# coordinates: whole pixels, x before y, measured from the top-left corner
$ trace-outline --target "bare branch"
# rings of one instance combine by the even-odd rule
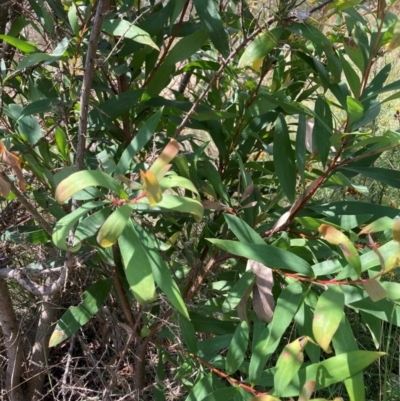
[[[13,279],[19,283],[22,287],[34,295],[40,297],[46,296],[51,294],[57,291],[63,285],[66,278],[67,273],[67,269],[65,266],[61,271],[58,279],[51,284],[47,286],[43,286],[33,283],[30,279],[26,277],[21,269],[14,269],[6,268],[0,269],[0,279]]]
[[[101,28],[104,18],[109,6],[109,0],[98,0],[97,9],[91,31],[87,53],[86,55],[85,66],[82,89],[80,100],[80,111],[78,131],[78,142],[76,156],[76,163],[75,165],[76,171],[80,171],[84,169],[84,155],[86,144],[87,123],[88,117],[90,93],[94,72],[96,54]]]

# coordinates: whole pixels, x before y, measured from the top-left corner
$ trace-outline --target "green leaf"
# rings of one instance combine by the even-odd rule
[[[274,388],[273,393],[279,396],[282,394],[293,378],[299,370],[304,360],[304,349],[308,342],[307,337],[302,337],[297,339],[291,343],[285,346],[276,364],[276,371],[274,377]]]
[[[399,215],[399,210],[386,206],[379,205],[366,202],[354,201],[350,202],[346,201],[340,201],[338,202],[327,203],[320,205],[310,205],[310,209],[325,216],[330,217],[348,215],[367,215],[369,214],[375,218],[386,216],[393,218]]]
[[[63,315],[58,322],[49,341],[49,347],[53,347],[59,344],[76,332],[84,325],[96,314],[103,304],[111,289],[112,283],[112,278],[98,280],[97,282],[89,287],[82,295],[82,301],[78,306],[69,308]]]
[[[36,46],[31,43],[15,37],[7,35],[0,35],[0,39],[4,40],[4,41],[26,54],[30,54],[32,53],[39,52],[39,51]]]
[[[68,10],[68,19],[71,26],[73,33],[74,31],[75,36],[78,36],[79,34],[79,21],[77,15],[77,10],[76,6],[74,2],[72,2],[72,3]]]
[[[249,372],[249,377],[250,383],[254,384],[258,382],[265,364],[276,349],[282,336],[291,322],[303,298],[303,286],[297,281],[292,281],[282,292],[278,298],[272,321],[264,330],[258,338],[257,338],[250,361]]]
[[[226,359],[225,364],[226,373],[229,375],[233,374],[241,365],[243,363],[248,345],[249,335],[249,328],[247,322],[243,321],[237,327],[234,334],[230,345],[228,351]]]
[[[357,343],[353,332],[347,319],[343,314],[343,316],[338,329],[333,337],[332,342],[336,356],[346,352],[353,351],[358,349]],[[355,375],[345,380],[344,381],[347,391],[351,401],[365,401],[365,390],[363,376],[362,372],[360,372]]]
[[[275,124],[273,149],[274,163],[275,169],[278,179],[283,191],[291,203],[293,203],[295,198],[296,176],[296,166],[292,147],[286,122],[282,114],[280,114]]]
[[[400,188],[400,171],[382,168],[374,167],[343,167],[342,169],[355,172],[369,178],[382,182],[391,186],[395,188]]]
[[[97,125],[105,124],[114,119],[129,112],[138,101],[140,97],[143,93],[142,89],[138,90],[129,90],[118,95],[112,96],[102,103],[97,107],[92,109],[89,113],[89,120],[92,124]]]
[[[167,211],[174,211],[182,213],[188,213],[193,215],[196,221],[201,221],[203,217],[204,211],[202,204],[198,201],[190,198],[174,195],[167,194],[163,194],[162,200],[156,205],[157,208],[161,208]]]
[[[343,39],[343,43],[346,54],[348,55],[351,60],[359,69],[363,74],[364,71],[364,60],[363,53],[358,44],[357,44],[355,39],[351,37],[344,37]]]
[[[208,241],[220,248],[235,255],[241,256],[251,260],[253,260],[263,264],[273,269],[280,269],[292,271],[309,277],[314,276],[310,265],[304,260],[298,256],[286,250],[281,249],[265,244],[257,244],[240,242],[228,240],[223,240],[207,238]]]
[[[306,117],[304,114],[300,114],[299,119],[296,137],[296,143],[295,147],[297,167],[302,182],[304,183],[305,177],[306,152],[306,140],[307,126]]]
[[[364,108],[362,103],[356,99],[349,96],[347,96],[347,105],[348,119],[348,123],[350,127],[352,126],[354,122],[360,120],[363,115],[364,111]]]
[[[229,54],[229,46],[227,33],[224,28],[221,18],[220,14],[218,11],[215,1],[211,0],[193,0],[194,5],[201,22],[205,28],[209,36],[211,41],[214,45],[217,50],[221,53],[224,58],[227,58]]]
[[[153,274],[154,280],[164,293],[173,306],[185,317],[190,320],[188,312],[185,304],[180,293],[179,288],[173,279],[170,271],[166,263],[159,253],[152,238],[149,233],[144,230],[139,224],[133,221],[134,227],[139,239],[146,251],[148,258],[151,263],[151,267]]]
[[[315,104],[315,115],[319,117],[315,119],[312,135],[313,139],[313,147],[317,148],[319,153],[322,164],[325,166],[328,157],[331,144],[330,140],[333,132],[332,121],[332,114],[329,105],[326,100],[319,96],[318,97]]]
[[[140,240],[132,222],[128,216],[128,219],[122,233],[118,238],[118,243],[125,269],[125,274],[130,290],[137,301],[142,305],[152,302],[156,299],[156,292],[150,259],[146,248]]]
[[[375,120],[378,117],[381,110],[381,102],[377,101],[365,101],[367,102],[363,102],[364,106],[364,113],[362,117],[357,121],[353,124],[352,130],[355,131],[362,127],[363,127]]]
[[[47,98],[45,99],[38,100],[36,101],[31,103],[24,107],[19,117],[19,120],[26,116],[33,115],[31,114],[36,114],[45,113],[53,110],[54,112],[57,105],[59,102],[59,98]]]
[[[224,401],[228,401],[232,399],[238,391],[236,387],[224,387],[226,388],[221,388],[214,391],[209,394],[200,401],[219,401],[223,400]]]
[[[111,209],[110,207],[105,207],[96,212],[93,213],[79,223],[76,229],[75,234],[76,238],[78,238],[81,242],[85,239],[94,236],[105,222],[110,213]]]
[[[203,172],[209,182],[214,190],[218,194],[225,204],[229,204],[230,200],[226,186],[223,182],[221,178],[219,173],[214,165],[211,161],[206,159],[203,166]]]
[[[203,400],[205,396],[215,390],[214,389],[222,386],[218,386],[219,382],[214,374],[210,373],[200,378],[193,387],[185,401],[198,401]]]
[[[56,223],[53,230],[52,239],[55,245],[60,249],[71,252],[77,252],[81,246],[81,242],[80,238],[76,237],[74,239],[74,243],[69,245],[67,242],[69,235],[70,231],[75,224],[85,215],[91,210],[106,204],[109,203],[106,201],[92,201],[94,202],[89,202],[62,218]]]
[[[393,219],[386,216],[385,216],[378,219],[362,228],[358,235],[360,236],[361,235],[369,233],[373,233],[387,230],[388,229],[392,229],[392,228],[394,224],[394,220]]]
[[[200,49],[206,41],[208,37],[206,30],[196,30],[193,34],[186,36],[177,42],[169,52],[163,63],[153,76],[146,88],[147,93],[154,96],[158,95],[162,89],[170,83],[170,78],[174,71],[176,64],[189,58]]]
[[[238,217],[230,214],[224,214],[224,217],[230,229],[240,242],[251,243],[263,245],[266,243],[257,232],[244,221]]]
[[[307,381],[316,380],[316,390],[326,388],[333,384],[346,380],[346,379],[355,375],[360,372],[371,364],[377,359],[386,354],[383,352],[373,352],[357,350],[341,354],[330,358],[322,362],[310,365],[304,369],[301,369],[292,382],[284,392],[282,396],[287,397],[296,396],[300,393],[303,386]],[[260,381],[262,383],[262,377]]]
[[[225,314],[229,312],[236,308],[246,293],[249,287],[253,284],[255,277],[252,270],[246,271],[229,291],[225,300],[222,306],[222,310]]]
[[[55,195],[56,199],[60,205],[64,203],[77,192],[83,189],[93,186],[99,186],[104,187],[114,192],[119,198],[127,199],[127,195],[118,181],[101,171],[95,170],[85,170],[72,174],[61,182],[57,187]]]
[[[98,233],[97,238],[97,242],[104,248],[112,246],[117,241],[119,237],[125,229],[127,223],[135,206],[133,203],[129,203],[123,205],[113,212],[108,218],[102,226]]]
[[[372,252],[369,252],[361,255],[360,259],[362,268],[361,271],[363,272],[373,268],[377,266],[381,266],[380,259],[376,253]],[[399,250],[398,244],[394,241],[389,241],[389,242],[380,247],[379,246],[379,251],[385,261],[389,261]],[[346,278],[354,276],[354,271],[353,267],[349,265],[344,268],[339,262],[340,267],[336,269],[336,268],[332,269],[336,272],[341,271],[336,277],[337,280],[342,280]],[[323,276],[323,269],[322,271],[318,269]]]
[[[373,78],[362,93],[359,100],[363,101],[364,100],[370,98],[374,98],[377,91],[381,90],[389,76],[392,67],[391,63],[387,63]]]
[[[69,146],[68,141],[66,135],[64,131],[61,127],[57,126],[55,130],[54,137],[56,142],[57,148],[61,155],[64,160],[65,161],[69,162],[69,151],[68,153]]]
[[[262,33],[255,38],[246,48],[239,61],[238,68],[242,68],[246,66],[250,65],[255,61],[265,56],[271,52],[278,43],[279,39],[282,34],[282,28],[276,27],[266,32]]]
[[[143,149],[143,148],[147,143],[153,136],[163,113],[163,108],[161,108],[153,115],[143,124],[134,138],[122,154],[115,171],[115,175],[121,174],[125,174],[128,170],[134,156]]]
[[[180,324],[181,333],[184,341],[188,349],[191,353],[197,354],[198,350],[197,343],[196,333],[192,323],[188,320],[185,318],[181,316],[179,320]]]
[[[352,66],[347,60],[343,54],[339,53],[339,56],[343,70],[344,74],[345,74],[346,80],[353,94],[353,96],[357,96],[361,83],[359,76]]]
[[[36,145],[36,144],[42,137],[41,128],[39,124],[36,119],[32,116],[21,116],[23,112],[23,108],[17,104],[9,104],[8,111],[6,107],[5,110],[6,114],[11,118],[18,122],[18,132],[25,141],[32,145]]]
[[[313,26],[308,24],[304,24],[293,23],[284,27],[289,31],[295,33],[301,37],[305,37],[318,47],[323,50],[327,48],[331,48],[332,45],[328,37],[324,35],[322,31]]]
[[[151,38],[149,34],[140,28],[131,23],[126,20],[122,19],[116,19],[114,20],[105,20],[102,25],[102,30],[111,35],[118,36],[131,39],[136,42],[147,45],[157,50],[160,50],[158,46],[154,42]]]
[[[197,189],[192,182],[188,179],[187,178],[175,175],[168,175],[170,176],[165,176],[159,183],[162,189],[165,190],[171,188],[179,187],[187,189],[197,195],[197,197],[196,195],[197,200],[201,200]]]
[[[360,317],[361,315],[363,321],[370,332],[373,341],[376,349],[379,349],[380,347],[382,336],[382,330],[384,326],[383,324],[382,326],[382,321],[378,318],[361,310],[360,313]]]
[[[65,37],[59,42],[51,55],[54,59],[54,60],[58,59],[64,55],[68,47],[71,40],[71,39]]]
[[[343,315],[344,301],[344,295],[339,286],[337,285],[331,285],[318,299],[313,318],[312,328],[315,340],[326,353],[331,353],[330,344],[332,339],[338,328]]]
[[[3,80],[3,84],[4,84],[9,81],[8,80],[16,75],[21,71],[26,68],[28,68],[40,63],[44,61],[48,62],[51,61],[55,61],[54,57],[48,54],[42,53],[34,53],[28,55],[21,60],[18,65],[16,69]]]

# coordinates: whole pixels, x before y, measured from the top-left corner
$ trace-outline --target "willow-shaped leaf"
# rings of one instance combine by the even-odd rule
[[[120,248],[121,254],[125,269],[125,275],[131,291],[136,300],[142,305],[155,300],[156,298],[156,290],[149,256],[146,249],[140,240],[136,232],[132,222],[128,220],[122,234],[118,239],[118,243]]]
[[[75,224],[84,216],[90,211],[100,206],[104,205],[108,203],[107,201],[93,201],[85,204],[76,210],[65,216],[58,221],[57,222],[54,227],[52,237],[53,243],[60,249],[71,252],[76,252],[81,248],[81,244],[79,236],[71,240],[75,241],[70,245],[68,242],[70,231]]]
[[[76,332],[89,321],[92,316],[95,315],[103,304],[111,289],[112,283],[112,279],[103,279],[90,286],[82,295],[82,301],[78,306],[70,307],[63,315],[58,322],[50,339],[49,343],[49,347],[53,347],[59,344]]]
[[[111,214],[102,226],[98,233],[97,238],[97,242],[104,248],[112,246],[118,239],[124,230],[127,223],[133,210],[135,205],[131,202],[120,207]]]
[[[127,199],[127,195],[118,181],[101,171],[97,170],[85,170],[72,174],[61,182],[57,187],[55,194],[56,199],[60,205],[64,203],[77,192],[88,187],[95,186],[99,186],[104,187],[114,192],[119,198]]]
[[[339,286],[335,285],[331,285],[319,298],[315,310],[312,326],[314,337],[317,342],[325,352],[329,353],[331,352],[330,345],[332,338],[336,332],[342,319],[344,304],[344,295]]]
[[[304,349],[308,342],[308,337],[300,337],[291,343],[285,346],[276,364],[276,371],[274,377],[274,392],[278,397],[282,394],[293,378],[296,375],[304,361]]]
[[[243,321],[237,326],[230,345],[228,351],[226,359],[226,370],[229,375],[234,373],[240,366],[243,363],[248,345],[249,335],[249,328],[247,322]]]
[[[201,22],[204,26],[212,43],[213,43],[216,49],[221,53],[224,58],[228,57],[229,53],[229,45],[227,32],[224,28],[219,11],[216,4],[214,0],[193,0],[193,3],[196,9],[197,14]]]
[[[359,277],[361,273],[361,263],[359,255],[354,245],[347,236],[340,231],[334,227],[326,224],[322,224],[318,229],[322,236],[331,244],[339,246],[349,264],[353,267],[356,272]]]
[[[143,246],[146,250],[153,274],[154,280],[164,293],[173,306],[185,317],[190,320],[189,315],[178,286],[173,279],[169,268],[163,258],[159,253],[154,240],[151,235],[147,232],[137,223],[132,220],[135,230]]]
[[[331,144],[330,140],[333,132],[332,123],[332,114],[329,105],[326,100],[319,96],[316,101],[315,106],[315,116],[316,116],[312,134],[313,138],[313,148],[319,149],[318,150],[322,164],[325,165],[328,157]]]
[[[278,27],[270,30],[257,36],[247,47],[241,57],[239,61],[238,67],[241,68],[250,65],[257,60],[265,56],[271,52],[278,43],[279,39],[282,34],[282,28]]]
[[[260,336],[256,339],[252,355],[250,360],[249,373],[249,379],[252,384],[257,383],[258,380],[266,363],[277,347],[282,336],[292,320],[299,306],[303,296],[303,286],[297,281],[293,281],[285,288],[279,296],[272,321],[263,331]]]
[[[283,191],[289,200],[289,201],[293,203],[295,198],[296,176],[296,167],[294,155],[290,139],[287,125],[285,119],[282,114],[280,114],[275,124],[273,152],[275,169],[278,179]]]

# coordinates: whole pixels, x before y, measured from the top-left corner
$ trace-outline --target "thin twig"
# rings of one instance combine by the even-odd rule
[[[96,54],[102,23],[109,6],[109,0],[98,0],[97,9],[92,27],[86,56],[82,90],[80,100],[80,112],[78,130],[78,141],[76,157],[76,163],[75,165],[76,171],[80,171],[84,169],[84,155],[86,144],[87,123],[88,117],[90,93],[94,72]]]
[[[266,392],[260,392],[255,389],[254,388],[235,379],[231,377],[225,373],[214,367],[213,365],[206,361],[202,359],[196,355],[190,353],[189,355],[197,360],[217,375],[225,379],[231,383],[232,385],[240,387],[245,390],[255,395],[256,396],[265,396],[269,394]]]
[[[44,218],[37,210],[34,206],[32,206],[26,198],[18,188],[14,185],[13,181],[10,180],[6,174],[1,174],[2,179],[6,181],[10,185],[11,191],[15,194],[17,198],[20,202],[31,214],[37,221],[41,227],[45,230],[47,234],[52,235],[52,228]]]
[[[66,392],[67,378],[69,374],[69,370],[72,359],[72,355],[75,345],[76,337],[76,333],[72,335],[69,348],[68,350],[67,359],[64,372],[62,377],[61,384],[61,388],[63,399],[63,401],[66,401]]]
[[[157,64],[143,84],[141,88],[145,88],[153,78],[161,65],[167,56],[172,45],[178,33],[183,22],[183,19],[187,10],[188,6],[190,2],[191,1],[187,0],[183,7],[181,14],[180,19],[172,34],[170,39],[166,47]]]

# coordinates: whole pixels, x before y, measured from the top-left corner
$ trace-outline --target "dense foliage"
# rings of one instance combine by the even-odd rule
[[[396,49],[400,42],[400,28],[393,1],[205,0],[17,0],[0,2],[0,71],[1,75],[0,146],[1,159],[0,192],[2,196],[0,291],[0,397],[11,400],[70,400],[185,399],[189,401],[236,400],[397,400],[398,347],[394,341],[400,321],[400,285],[396,281],[400,252],[400,225],[396,191],[400,186],[397,156],[400,131],[381,128],[380,120],[400,97],[400,80],[396,80]],[[400,110],[393,110],[389,118],[400,122]]]

